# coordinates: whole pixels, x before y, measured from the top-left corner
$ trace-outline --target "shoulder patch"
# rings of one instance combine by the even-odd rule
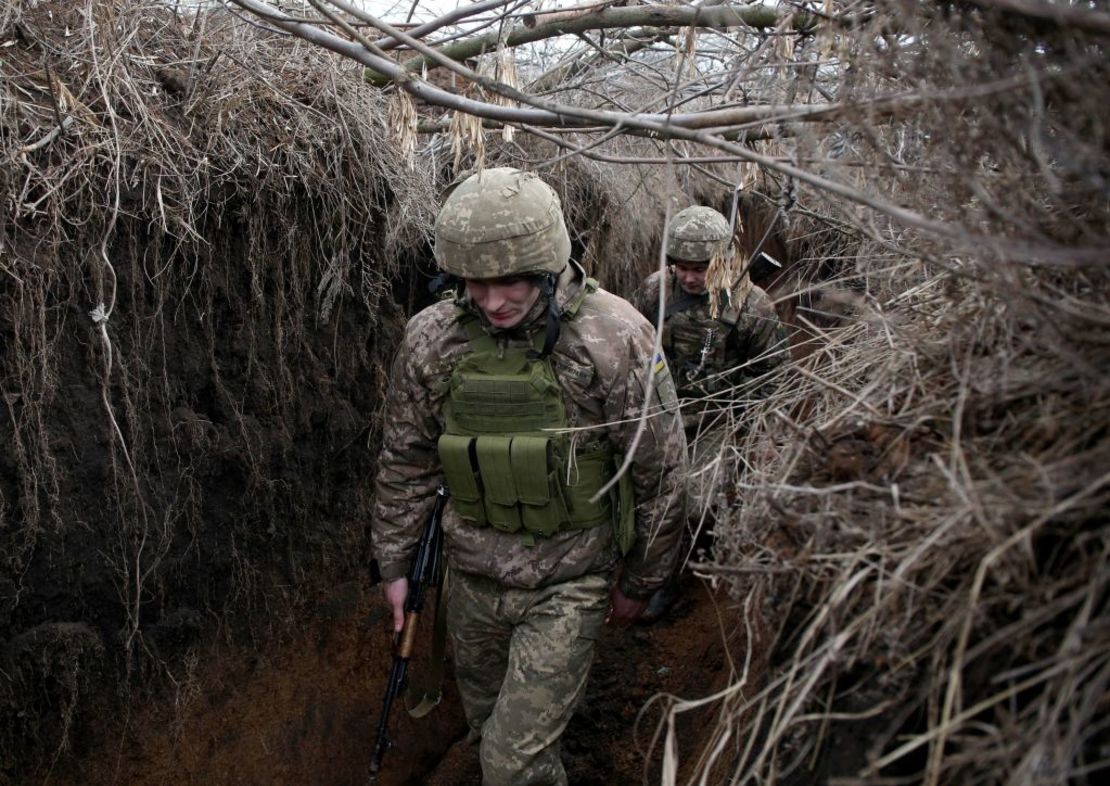
[[[677,396],[674,383],[665,357],[662,353],[657,353],[653,359],[652,366],[654,394],[665,411],[674,411],[677,404]]]

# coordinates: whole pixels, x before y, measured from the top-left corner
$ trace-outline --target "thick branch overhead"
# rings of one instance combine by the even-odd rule
[[[544,22],[544,15],[528,15],[522,24],[504,36],[504,45],[510,48],[560,36],[598,30],[625,29],[640,27],[671,28],[694,27],[722,30],[743,27],[764,31],[776,27],[784,16],[783,11],[767,6],[720,5],[715,7],[659,6],[608,7],[600,10],[586,10],[572,16],[560,15],[554,21]],[[497,31],[489,34],[465,39],[436,50],[443,56],[459,62],[495,50],[501,40]],[[422,55],[404,62],[404,68],[411,73],[420,73],[424,68],[433,69],[438,65]],[[792,24],[798,31],[812,28],[812,19],[807,15],[798,15]],[[387,75],[368,69],[366,76],[371,82],[383,84],[389,81]]]

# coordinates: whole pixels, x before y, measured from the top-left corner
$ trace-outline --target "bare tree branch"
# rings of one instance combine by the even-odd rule
[[[562,63],[536,79],[528,87],[535,92],[542,92],[562,84],[587,70],[604,59],[616,61],[626,59],[631,55],[658,42],[670,40],[671,35],[670,31],[648,28],[636,31],[631,31],[623,38],[587,59],[578,58]]]
[[[428,34],[483,12],[515,3],[517,7],[527,0],[484,0],[484,2],[476,2],[469,5],[460,6],[453,10],[407,31],[413,38],[422,38]],[[368,14],[361,8],[339,0],[327,0],[333,5],[368,24],[373,24],[367,20]],[[389,36],[384,36],[373,43],[384,51],[397,48],[401,42]]]
[[[725,136],[737,123],[788,118],[786,112],[797,112],[797,120],[815,116],[833,117],[836,112],[862,111],[856,105],[815,106],[741,107],[688,114],[628,113],[590,109],[543,100],[479,75],[387,23],[367,15],[370,24],[485,89],[521,103],[527,107],[511,107],[467,98],[431,85],[385,57],[374,55],[362,46],[305,23],[294,20],[260,0],[230,0],[284,30],[390,76],[403,90],[432,104],[479,117],[510,123],[560,127],[602,126],[693,142],[742,158],[767,170],[789,176],[820,190],[874,210],[902,224],[964,245],[980,247],[987,243],[1003,258],[1024,259],[1052,265],[1086,264],[1103,260],[1104,252],[1098,247],[1075,249],[1063,254],[1057,246],[1043,246],[996,237],[978,237],[962,226],[929,218],[878,196],[756,152],[742,144],[730,140]],[[907,94],[883,102],[900,109],[925,99],[919,94]],[[1001,80],[1006,89],[1019,89],[1013,80]]]
[[[277,9],[259,0],[230,0],[289,33],[387,74],[412,95],[431,104],[496,121],[544,126],[589,128],[595,126],[627,125],[627,115],[547,102],[482,76],[450,59],[423,43],[368,14],[361,15],[361,19],[388,32],[389,40],[397,40],[425,53],[428,58],[442,59],[440,64],[487,90],[533,107],[515,108],[468,98],[442,89],[415,77],[408,69],[370,52],[363,46],[302,22],[293,20]],[[877,99],[867,103],[799,104],[740,106],[689,113],[636,113],[636,120],[646,124],[643,129],[667,138],[669,128],[710,129],[720,133],[742,126],[766,123],[833,121],[849,115],[867,114],[878,122],[895,117],[925,102],[971,100],[999,92],[1025,88],[1027,79],[1015,77],[984,85],[964,87],[941,93],[906,92]]]
[[[748,6],[723,5],[715,7],[657,6],[608,7],[600,10],[585,9],[573,14],[561,13],[548,22],[538,15],[525,16],[523,24],[504,35],[504,46],[513,47],[549,38],[595,30],[653,27],[659,28],[692,26],[722,30],[732,27],[744,27],[764,30],[776,27],[785,15],[782,10],[762,5]],[[496,33],[467,39],[439,49],[439,53],[452,60],[461,61],[495,49],[500,39]],[[404,68],[413,73],[419,73],[425,68],[435,68],[439,64],[419,56],[405,62]],[[812,25],[811,16],[800,14],[795,17],[794,26],[796,30],[809,30]],[[373,83],[384,84],[390,79],[385,73],[368,71],[365,77]]]

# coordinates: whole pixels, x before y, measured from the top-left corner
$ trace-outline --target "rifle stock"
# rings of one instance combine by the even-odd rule
[[[405,618],[402,630],[395,640],[395,649],[369,766],[370,781],[374,783],[381,768],[382,758],[392,743],[388,731],[389,714],[394,701],[405,689],[409,661],[414,652],[418,621],[424,606],[428,590],[432,587],[438,586],[441,572],[442,530],[441,521],[448,494],[446,486],[440,486],[437,492],[435,502],[407,575],[409,587],[404,607]]]

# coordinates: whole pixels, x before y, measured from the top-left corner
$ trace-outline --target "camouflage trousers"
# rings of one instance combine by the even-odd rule
[[[511,589],[485,577],[452,572],[448,594],[448,626],[454,651],[456,680],[471,731],[481,735],[480,754],[484,786],[565,786],[567,779],[560,756],[560,737],[582,696],[608,606],[609,577],[596,574],[533,590]]]
[[[689,450],[689,472],[685,486],[688,523],[697,530],[699,522],[711,519],[716,508],[718,492],[733,472],[733,460],[724,446],[726,427],[720,425],[687,431]]]

